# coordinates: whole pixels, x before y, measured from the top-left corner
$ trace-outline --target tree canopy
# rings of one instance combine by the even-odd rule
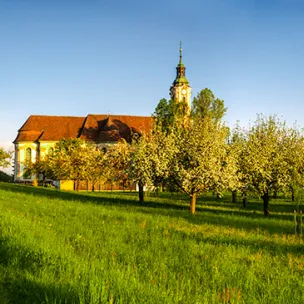
[[[5,168],[9,167],[11,163],[10,162],[12,155],[12,153],[7,151],[3,148],[0,147],[0,167]]]
[[[173,100],[171,99],[167,101],[164,97],[163,99],[161,99],[152,115],[152,117],[156,126],[160,127],[162,131],[166,132],[166,133],[170,132],[170,131],[175,124],[179,124],[183,122],[186,115],[188,111],[188,106],[185,102],[181,102],[177,103]]]
[[[196,97],[194,97],[192,104],[192,116],[201,118],[210,117],[213,121],[217,122],[221,121],[225,114],[227,110],[224,105],[224,101],[218,98],[216,98],[211,90],[207,88],[204,89],[198,93]]]
[[[63,180],[74,180],[76,183],[76,190],[79,190],[79,182],[82,180],[87,180],[87,173],[89,169],[90,159],[90,154],[96,149],[94,144],[90,143],[78,138],[74,139],[63,139],[56,143],[54,152],[53,156],[49,158],[50,163],[53,171],[54,176],[58,179]]]
[[[171,162],[170,169],[172,179],[179,189],[187,194],[191,197],[190,208],[191,213],[195,212],[196,197],[202,192],[213,191],[220,193],[225,189],[234,187],[235,180],[236,164],[235,160],[229,152],[229,147],[226,140],[228,135],[228,129],[224,126],[216,123],[209,118],[192,121],[187,128],[177,128],[173,131],[174,143],[172,147],[174,151]]]
[[[303,184],[303,156],[303,137],[293,129],[287,127],[285,122],[283,122],[275,116],[266,117],[260,114],[252,126],[248,130],[244,130],[238,133],[238,137],[242,143],[242,149],[239,158],[239,166],[242,188],[253,191],[259,194],[263,200],[264,204],[264,215],[269,216],[269,202],[272,194],[278,191],[289,191],[294,182]]]

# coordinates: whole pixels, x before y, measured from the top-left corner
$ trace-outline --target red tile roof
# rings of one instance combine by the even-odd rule
[[[14,142],[29,141],[57,141],[64,138],[74,138],[79,137],[86,140],[90,140],[98,143],[103,142],[116,141],[123,138],[130,142],[133,133],[138,133],[147,132],[150,130],[152,121],[151,117],[118,115],[94,115],[90,114],[86,117],[51,116],[42,116],[34,115],[30,116],[21,128],[19,129],[17,137]]]
[[[79,136],[82,127],[86,117],[79,117],[57,116],[45,116],[31,115],[27,120],[21,128],[19,129],[17,137],[14,142],[27,141],[57,141],[63,138],[74,138]]]
[[[151,129],[151,125],[152,121],[151,117],[137,116],[113,115],[95,115],[89,114],[84,125],[80,138],[87,140],[92,140],[96,142],[116,141],[121,138],[125,138],[128,142],[131,141],[132,135],[134,133],[138,133],[147,132]]]

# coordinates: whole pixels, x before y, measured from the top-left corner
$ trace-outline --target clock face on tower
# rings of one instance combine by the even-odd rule
[[[184,88],[182,91],[183,96],[184,94],[185,96],[187,92]]]

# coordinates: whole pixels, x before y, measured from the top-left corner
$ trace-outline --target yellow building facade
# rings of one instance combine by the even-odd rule
[[[96,145],[101,146],[115,144],[118,140],[123,139],[130,143],[133,134],[136,133],[148,132],[151,127],[151,117],[118,115],[96,115],[90,114],[84,117],[48,116],[33,115],[29,117],[22,127],[19,129],[18,134],[14,142],[15,147],[14,182],[32,183],[34,179],[40,179],[36,175],[28,176],[24,170],[26,162],[35,162],[39,159],[43,159],[45,155],[54,153],[56,144],[60,139],[79,138],[96,143]]]

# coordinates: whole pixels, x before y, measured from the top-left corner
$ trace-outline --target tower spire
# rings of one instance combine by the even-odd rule
[[[176,73],[177,71],[175,82],[179,82],[188,83],[188,81],[185,76],[185,70],[186,68],[182,61],[182,41],[180,41],[180,46],[179,50],[180,54],[179,62],[176,68]]]
[[[178,63],[182,64],[182,41],[180,41],[180,49],[179,47],[180,55],[180,62]]]
[[[189,84],[189,82],[186,77],[185,72],[186,68],[182,61],[182,41],[180,41],[179,53],[179,62],[176,68],[176,77],[171,87],[170,88],[170,97],[177,102],[182,102],[187,104],[188,108],[188,112],[190,113],[191,99],[191,93],[192,89]]]

